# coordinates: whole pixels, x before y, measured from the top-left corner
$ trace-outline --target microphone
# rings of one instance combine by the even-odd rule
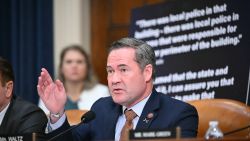
[[[247,125],[247,126],[240,128],[239,128],[235,130],[234,130],[224,133],[224,137],[225,136],[238,132],[239,132],[248,128],[250,128],[250,125]]]
[[[89,111],[85,113],[81,118],[81,122],[79,124],[83,123],[87,123],[94,119],[95,117],[95,113],[93,111]]]
[[[72,126],[66,130],[55,136],[49,139],[48,141],[50,141],[54,140],[59,137],[76,128],[82,124],[83,123],[87,123],[94,119],[95,117],[95,113],[93,111],[89,111],[85,113],[81,118],[81,122],[74,126]]]

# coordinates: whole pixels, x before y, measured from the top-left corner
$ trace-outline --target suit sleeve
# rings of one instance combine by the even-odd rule
[[[83,123],[77,127],[70,126],[67,119],[65,121],[62,126],[46,135],[47,140],[52,139],[56,141],[75,141],[90,140],[89,127],[90,126],[89,124],[85,124]],[[67,132],[63,133],[63,132],[67,130]],[[54,137],[57,136],[59,137]],[[77,126],[76,124],[75,126]],[[73,129],[70,129],[71,128]],[[62,135],[59,135],[60,134]]]
[[[33,110],[29,110],[23,111],[24,115],[21,117],[20,122],[18,129],[19,130],[18,133],[45,133],[45,129],[47,124],[47,118],[43,111],[37,108]],[[32,109],[31,107],[30,109]],[[20,112],[22,112],[21,110]]]
[[[199,118],[198,120],[198,114],[196,109],[192,106],[188,104],[186,105],[188,106],[185,106],[179,115],[178,119],[176,123],[177,123],[176,127],[179,126],[181,127],[181,137],[195,137],[197,136],[198,122]]]

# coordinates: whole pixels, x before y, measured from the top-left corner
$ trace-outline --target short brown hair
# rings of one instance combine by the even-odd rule
[[[13,70],[11,64],[6,60],[1,57],[0,58],[0,79],[3,87],[8,81],[13,81],[14,83],[14,78],[15,80]]]

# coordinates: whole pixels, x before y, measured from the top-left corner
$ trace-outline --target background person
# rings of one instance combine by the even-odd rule
[[[91,64],[89,58],[87,54],[80,46],[76,45],[71,45],[62,50],[60,57],[59,74],[59,78],[63,83],[65,87],[67,95],[67,101],[65,107],[66,111],[68,109],[78,109],[89,110],[94,102],[100,98],[110,96],[109,92],[108,87],[99,83],[98,82],[96,77],[93,72]],[[49,112],[42,101],[40,99],[39,101],[39,106],[48,114]]]
[[[157,92],[153,86],[153,81],[155,74],[155,56],[154,51],[151,46],[140,40],[132,38],[122,38],[112,44],[109,50],[106,68],[109,89],[112,97],[101,98],[94,103],[91,109],[96,114],[96,118],[87,124],[83,124],[79,127],[72,131],[72,134],[68,134],[58,140],[74,140],[78,141],[83,140],[123,140],[123,127],[125,124],[127,111],[134,111],[132,123],[132,129],[174,129],[179,125],[181,128],[182,137],[196,137],[198,125],[198,115],[195,107],[181,101],[172,98],[168,96]],[[42,71],[38,81],[37,89],[42,100],[46,102],[45,104],[51,112],[49,125],[54,132],[50,133],[54,135],[63,131],[69,127],[64,111],[64,105],[66,101],[65,95],[66,96],[63,85],[59,80],[53,81],[46,69],[42,69]]]
[[[0,57],[0,134],[3,135],[12,135],[30,133],[44,133],[47,123],[47,118],[44,112],[38,107],[37,106],[26,101],[17,96],[13,95],[14,81],[14,75],[12,67],[6,60]]]

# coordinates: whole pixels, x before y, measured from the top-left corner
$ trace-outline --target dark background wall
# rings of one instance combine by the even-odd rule
[[[91,0],[91,57],[95,71],[101,83],[107,84],[106,75],[106,70],[105,70],[107,54],[106,51],[110,44],[114,41],[121,38],[129,35],[129,29],[131,17],[131,12],[133,8],[164,2],[164,0]]]

